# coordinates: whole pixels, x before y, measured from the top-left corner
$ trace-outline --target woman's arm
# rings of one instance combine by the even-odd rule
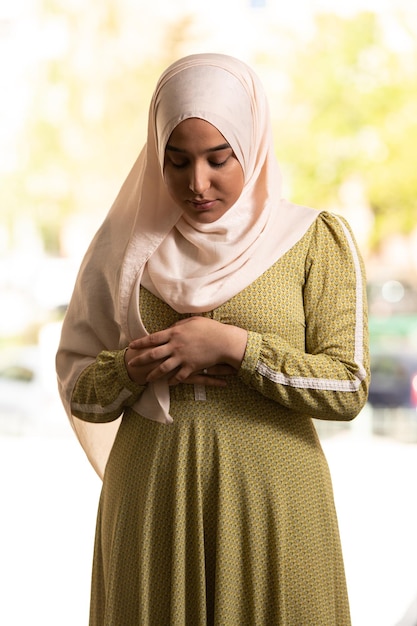
[[[86,421],[101,423],[112,421],[121,415],[124,409],[134,403],[145,389],[145,385],[140,385],[130,379],[126,370],[124,362],[124,356],[125,350],[117,351],[102,351],[93,363],[86,367],[77,380],[71,399],[71,407],[72,415]]]
[[[275,334],[249,333],[247,347],[239,376],[244,382],[266,396],[288,408],[321,419],[350,420],[358,414],[366,402],[369,383],[369,360],[367,318],[366,285],[363,263],[350,230],[345,221],[326,213],[317,223],[306,260],[306,273],[303,296],[305,320],[305,350],[296,349],[285,337]]]

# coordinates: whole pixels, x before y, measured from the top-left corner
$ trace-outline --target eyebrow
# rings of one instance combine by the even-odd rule
[[[205,151],[205,153],[211,153],[209,152],[219,151],[231,148],[230,144],[226,142],[217,146],[210,148]],[[186,153],[186,151],[176,147],[169,144],[167,144],[165,149],[169,151],[171,151],[181,153]]]

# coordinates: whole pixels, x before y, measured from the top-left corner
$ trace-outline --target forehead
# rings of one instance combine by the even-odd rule
[[[188,118],[177,125],[172,132],[167,143],[168,150],[173,147],[184,150],[189,150],[193,151],[197,149],[212,150],[224,149],[229,147],[227,140],[217,128],[212,124],[204,120],[197,118]]]
[[[164,75],[155,92],[151,107],[151,118],[155,135],[157,153],[162,170],[166,145],[173,131],[179,123],[191,118],[198,118],[214,124],[227,140],[245,171],[249,170],[254,159],[257,144],[255,122],[257,118],[254,114],[256,101],[254,96],[252,75],[243,75],[240,66],[234,70],[229,68],[203,64],[197,64],[170,72]]]

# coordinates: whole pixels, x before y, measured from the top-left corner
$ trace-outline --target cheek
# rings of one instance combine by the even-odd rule
[[[167,188],[167,189],[171,196],[175,196],[181,186],[180,177],[174,174],[168,170],[165,170],[163,176],[164,182]]]
[[[244,181],[244,176],[243,171],[240,165],[240,164],[237,163],[236,172],[235,170],[234,177],[234,183],[233,187],[234,193],[236,196],[237,199],[241,194],[243,190],[245,182]]]

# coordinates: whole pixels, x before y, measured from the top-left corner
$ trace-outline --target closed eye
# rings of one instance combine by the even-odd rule
[[[225,166],[228,160],[227,158],[226,160],[225,160],[221,162],[213,162],[209,161],[210,166],[217,169],[222,167]]]
[[[180,169],[186,167],[188,164],[188,162],[175,163],[174,161],[170,160],[170,164],[175,168]]]
[[[177,169],[181,169],[186,167],[190,164],[188,160],[177,162],[169,158],[169,162],[171,166]],[[224,160],[219,162],[215,161],[208,161],[209,166],[215,169],[219,169],[225,166],[227,162],[230,157],[229,157]]]

